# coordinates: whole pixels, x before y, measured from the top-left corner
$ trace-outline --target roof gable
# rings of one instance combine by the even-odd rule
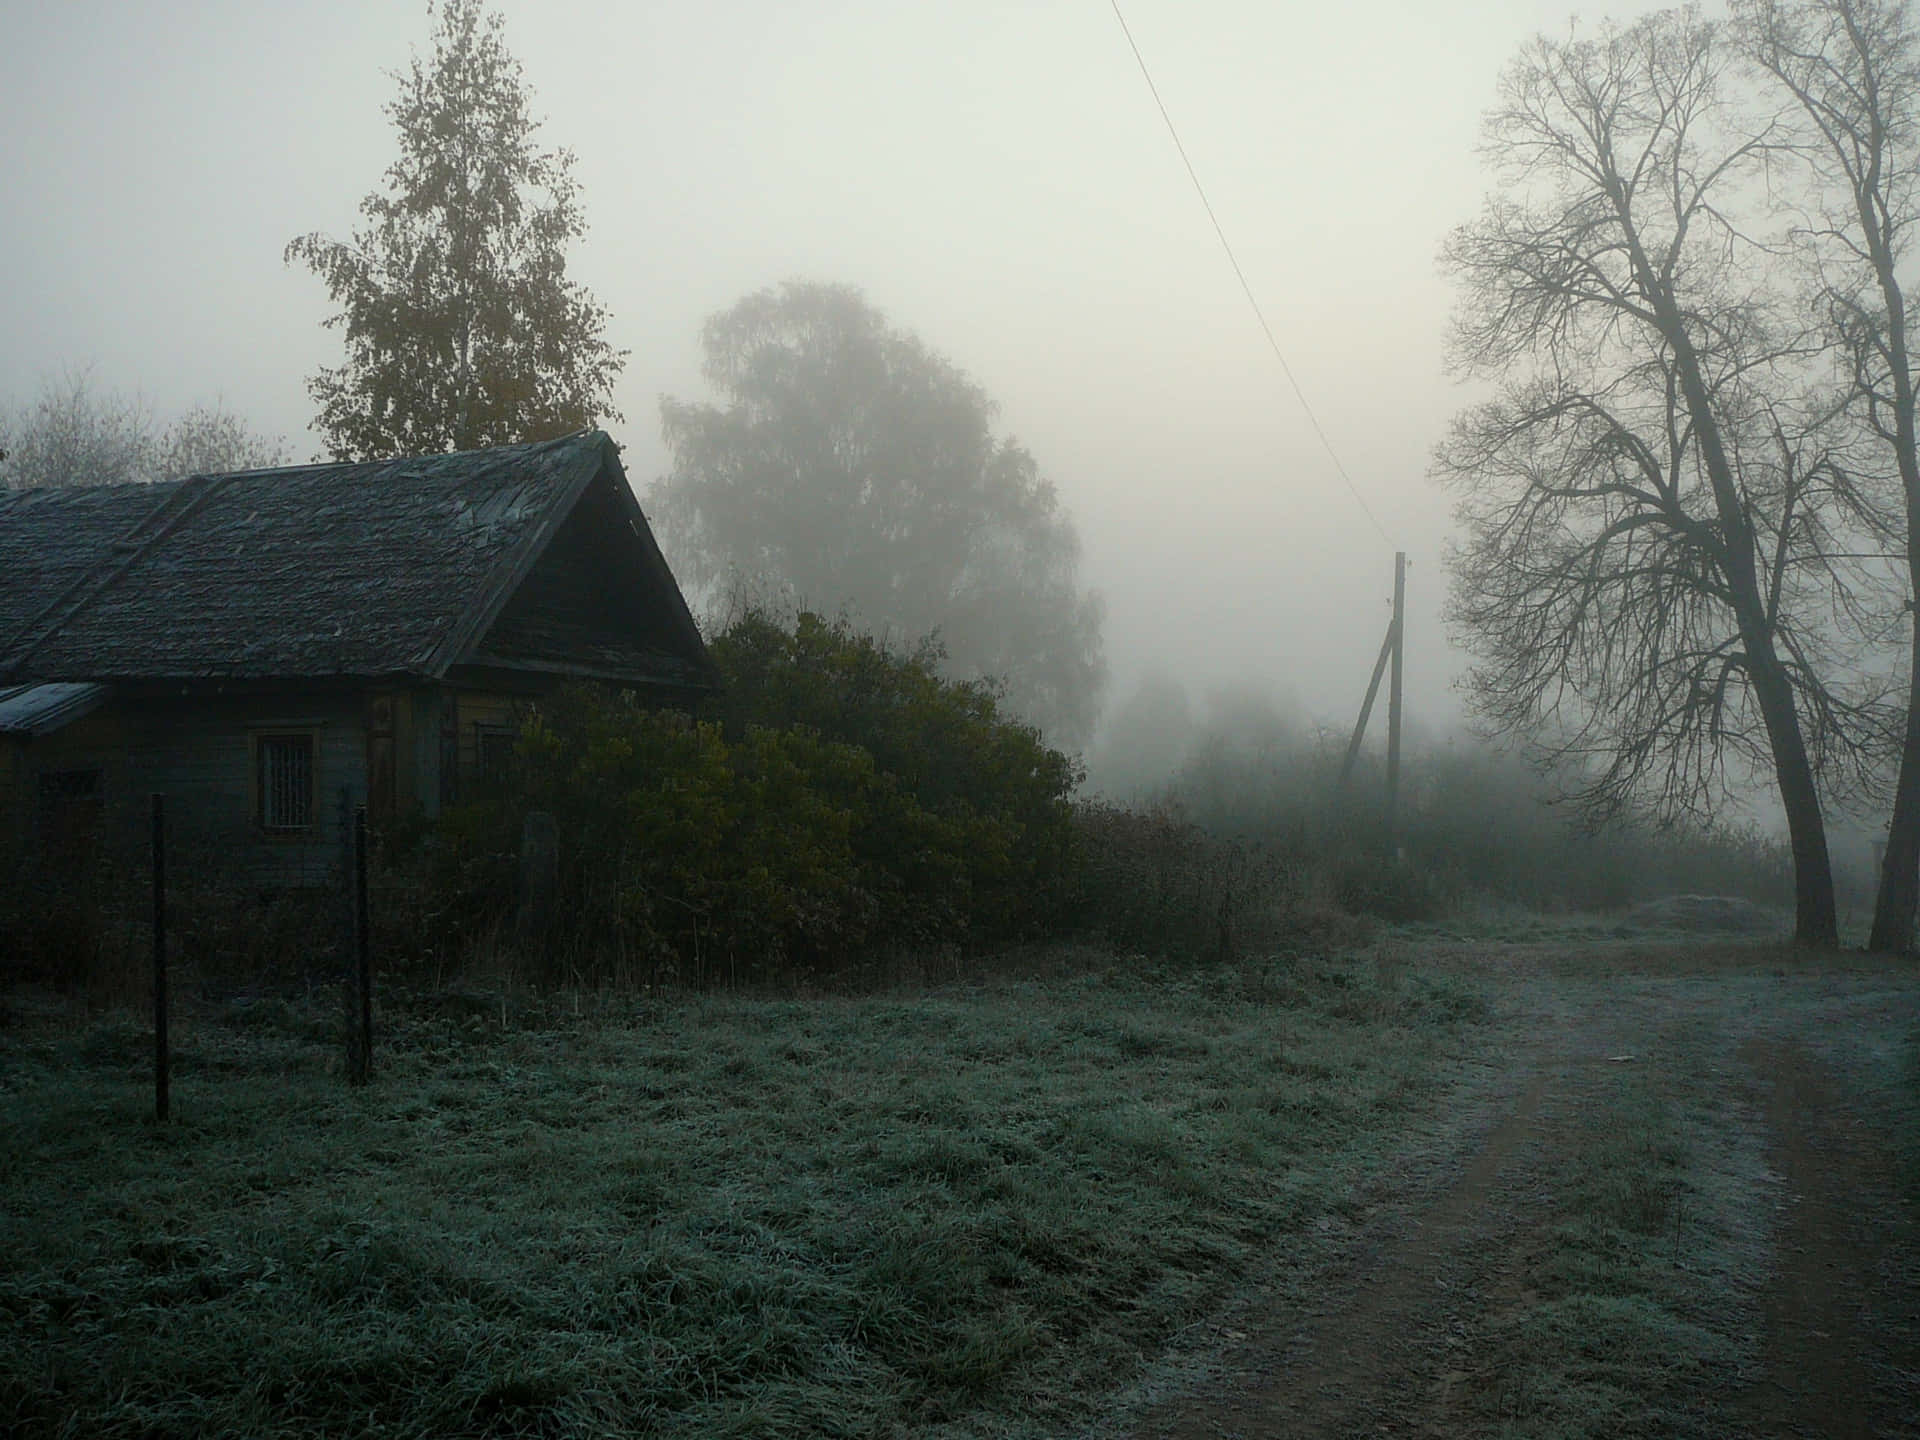
[[[555,441],[377,463],[321,465],[198,477],[157,486],[21,492],[0,496],[0,681],[438,676],[469,654],[596,481],[630,495],[611,440],[597,431]],[[706,660],[691,618],[672,638],[696,669]],[[640,565],[659,554],[648,532],[631,557]],[[667,576],[673,606],[682,617],[686,607]]]
[[[668,684],[708,684],[713,672],[695,624],[616,463],[598,471],[536,560],[462,658],[463,663],[600,675],[608,679],[649,678]]]

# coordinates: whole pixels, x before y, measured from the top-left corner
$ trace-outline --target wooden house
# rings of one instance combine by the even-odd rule
[[[319,465],[202,476],[153,485],[0,492],[0,852],[56,854],[89,837],[138,835],[150,792],[165,792],[172,828],[261,880],[322,880],[340,861],[348,816],[362,803],[377,821],[414,812],[433,817],[511,744],[523,706],[567,680],[590,679],[640,691],[664,704],[685,703],[716,683],[712,662],[605,434],[589,432],[549,442],[373,463]]]

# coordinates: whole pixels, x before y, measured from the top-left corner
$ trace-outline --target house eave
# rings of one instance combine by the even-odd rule
[[[0,737],[18,740],[54,733],[100,708],[111,696],[110,686],[91,682],[40,682],[0,686]]]
[[[703,675],[690,676],[663,670],[641,670],[563,662],[492,658],[482,655],[448,668],[445,678],[448,683],[461,686],[532,693],[546,691],[570,682],[587,682],[693,698],[715,692],[719,687],[716,679]]]

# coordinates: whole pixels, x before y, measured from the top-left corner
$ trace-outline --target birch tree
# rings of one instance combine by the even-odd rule
[[[338,310],[326,323],[344,334],[346,358],[312,376],[308,387],[319,408],[315,424],[336,459],[366,459],[538,440],[619,418],[610,394],[625,358],[604,340],[606,312],[567,272],[566,248],[586,231],[570,152],[539,149],[521,67],[504,46],[500,16],[483,11],[479,0],[443,0],[431,60],[414,59],[387,111],[398,133],[401,154],[360,208],[366,223],[345,243],[315,232],[292,240],[284,253],[320,276]]]

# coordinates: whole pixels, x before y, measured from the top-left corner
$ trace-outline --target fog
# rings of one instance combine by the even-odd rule
[[[572,148],[592,230],[571,268],[611,311],[610,340],[631,352],[617,392],[628,473],[640,489],[665,469],[658,397],[699,398],[699,324],[747,292],[790,277],[849,282],[998,397],[1003,426],[1029,446],[1080,525],[1087,580],[1106,596],[1111,715],[1149,674],[1176,677],[1200,708],[1209,692],[1267,692],[1286,713],[1350,725],[1385,624],[1395,548],[1410,553],[1407,712],[1415,729],[1438,734],[1459,720],[1451,682],[1462,666],[1439,629],[1449,502],[1425,477],[1428,450],[1466,394],[1445,375],[1442,336],[1450,297],[1433,259],[1445,230],[1473,214],[1485,186],[1473,149],[1498,70],[1529,33],[1565,30],[1571,6],[1552,4],[1310,6],[1230,0],[1129,0],[1127,18],[1290,365],[1381,530],[1347,491],[1267,347],[1105,2],[540,5],[501,0],[548,145]],[[140,392],[161,415],[216,398],[303,457],[317,452],[304,378],[340,352],[319,281],[280,259],[290,237],[318,229],[344,237],[391,157],[391,73],[429,43],[425,5],[364,0],[303,7],[208,3],[8,5],[9,77],[1,92],[0,399],[26,399],[49,371],[91,363],[101,385]]]

